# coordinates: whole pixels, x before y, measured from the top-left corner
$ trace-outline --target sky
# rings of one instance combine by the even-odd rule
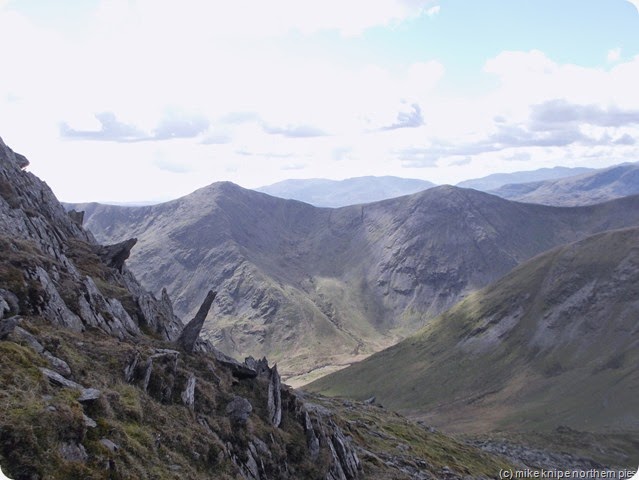
[[[250,189],[290,178],[345,178],[367,175],[391,175],[449,184],[494,173],[528,170],[559,165],[601,167],[639,159],[639,0],[64,0],[0,0],[0,138],[31,161],[30,170],[47,182],[62,201],[143,202],[173,199],[217,181],[228,180]]]

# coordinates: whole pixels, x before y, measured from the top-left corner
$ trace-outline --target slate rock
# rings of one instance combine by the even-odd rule
[[[277,365],[275,365],[271,370],[271,377],[269,382],[267,404],[268,414],[268,418],[271,424],[275,427],[279,427],[282,417],[281,385],[281,379],[277,369]]]
[[[178,339],[178,342],[183,349],[187,352],[193,352],[196,343],[199,337],[199,335],[212,304],[217,294],[217,292],[210,290],[195,316],[184,328]]]

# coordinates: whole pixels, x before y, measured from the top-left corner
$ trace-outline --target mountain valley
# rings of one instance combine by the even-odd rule
[[[474,433],[493,431],[552,432],[559,427],[576,432],[633,432],[634,443],[638,440],[639,420],[635,406],[639,388],[639,335],[637,289],[639,282],[639,227],[605,232],[546,252],[524,263],[493,284],[471,295],[436,319],[415,335],[357,364],[321,379],[306,387],[312,391],[363,399],[374,395],[383,404],[451,431]],[[630,451],[630,464],[639,463],[639,450],[635,446]]]
[[[285,379],[308,374],[300,382],[356,361],[411,334],[464,297],[502,276],[520,263],[548,249],[605,230],[639,223],[639,197],[628,197],[604,204],[578,208],[557,208],[516,203],[474,190],[443,186],[412,195],[368,204],[332,209],[318,208],[296,201],[284,200],[241,188],[229,183],[217,183],[174,201],[147,207],[122,207],[94,204],[72,205],[76,209],[84,211],[84,224],[102,243],[115,243],[135,236],[138,240],[128,264],[144,286],[159,295],[165,287],[179,316],[194,315],[199,293],[209,284],[219,286],[214,312],[204,328],[204,335],[225,353],[242,359],[249,352],[276,360]]]
[[[501,469],[511,468],[511,461],[460,441],[372,404],[328,399],[296,391],[282,384],[276,365],[271,367],[266,359],[237,362],[197,337],[216,293],[209,291],[193,319],[185,324],[174,314],[170,298],[164,293],[159,299],[141,287],[124,263],[136,242],[131,240],[111,245],[98,245],[81,226],[81,214],[66,212],[46,184],[27,171],[29,161],[0,142],[0,409],[0,466],[12,480],[53,479],[237,479],[250,480],[315,478],[327,480],[461,478],[471,475],[495,479]]]

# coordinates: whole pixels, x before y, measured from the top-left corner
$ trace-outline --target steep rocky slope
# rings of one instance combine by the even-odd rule
[[[373,202],[415,193],[436,186],[432,182],[416,179],[410,179],[388,176],[378,177],[370,176],[345,179],[340,181],[325,179],[291,179],[255,189],[257,191],[285,199],[293,199],[321,207],[338,207]]]
[[[560,206],[590,205],[630,195],[639,194],[639,164],[624,164],[609,168],[566,178],[536,182],[505,185],[491,192],[504,198],[524,202]]]
[[[639,282],[639,227],[601,233],[578,242],[556,248],[526,262],[492,285],[470,296],[432,322],[417,334],[344,370],[323,378],[307,387],[313,391],[365,399],[374,394],[383,404],[419,417],[451,431],[482,432],[497,430],[554,432],[559,427],[570,434],[571,430],[597,432],[623,431],[632,433],[634,445],[628,464],[633,467],[639,460],[639,413],[635,406],[639,390],[639,305],[637,293]],[[601,440],[600,451],[610,446]]]
[[[11,479],[245,479],[249,480],[313,478],[331,480],[351,480],[361,478],[416,479],[433,477],[460,478],[469,474],[493,478],[507,463],[377,407],[351,402],[340,404],[307,395],[302,396],[281,383],[277,368],[249,357],[243,364],[226,357],[197,335],[215,295],[210,291],[195,317],[185,326],[174,314],[166,291],[159,300],[141,288],[124,263],[136,240],[100,247],[80,226],[81,214],[67,214],[46,185],[24,169],[28,162],[0,142],[0,401],[0,465]]]
[[[488,194],[447,186],[434,188],[418,194],[371,204],[324,210],[300,202],[283,200],[225,183],[217,183],[175,201],[149,207],[117,207],[94,204],[75,206],[85,210],[85,224],[102,242],[116,242],[135,235],[139,240],[128,264],[145,287],[158,294],[165,287],[174,300],[178,315],[192,315],[199,301],[199,295],[210,284],[217,284],[216,315],[205,324],[206,336],[224,352],[242,358],[250,352],[277,361],[286,377],[329,365],[346,364],[389,345],[411,333],[468,294],[492,282],[523,261],[547,249],[602,230],[639,224],[639,196],[585,208],[555,208],[510,202]]]

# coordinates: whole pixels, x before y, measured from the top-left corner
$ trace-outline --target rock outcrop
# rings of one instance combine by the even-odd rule
[[[137,242],[137,238],[133,238],[111,245],[102,246],[97,249],[98,254],[109,267],[117,269],[121,274],[124,267],[124,263],[129,257],[132,249]]]
[[[210,290],[200,308],[195,316],[184,328],[178,339],[178,344],[187,352],[193,352],[200,333],[212,304],[217,294],[218,293]]]
[[[267,401],[268,417],[270,422],[274,427],[278,427],[280,425],[282,417],[281,392],[281,381],[280,376],[277,370],[276,364],[270,371],[270,378],[268,388],[268,403]]]

